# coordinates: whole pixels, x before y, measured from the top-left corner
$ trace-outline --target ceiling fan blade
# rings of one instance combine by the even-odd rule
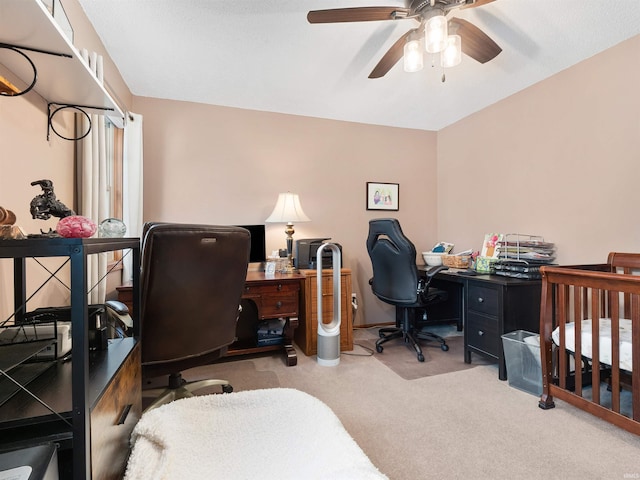
[[[407,37],[420,29],[416,28],[409,31],[399,38],[385,54],[378,63],[368,77],[370,79],[383,77],[404,55],[404,47]]]
[[[473,8],[482,6],[486,4],[491,3],[496,0],[476,0],[474,3],[462,6],[459,8],[462,9]]]
[[[329,23],[350,22],[371,21],[392,20],[402,18],[406,18],[410,11],[409,9],[400,7],[353,7],[351,8],[345,8],[321,10],[310,11],[307,16],[308,22],[313,24],[316,23]]]
[[[468,21],[458,18],[451,18],[449,22],[450,29],[449,34],[458,34],[462,39],[462,51],[467,55],[481,63],[485,63],[496,57],[502,50],[494,41],[477,27]]]

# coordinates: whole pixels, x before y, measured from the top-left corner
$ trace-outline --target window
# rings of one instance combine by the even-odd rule
[[[122,193],[123,177],[123,136],[124,130],[115,127],[108,119],[106,120],[107,140],[107,161],[108,183],[107,187],[109,196],[109,217],[122,219],[123,213],[123,197]]]
[[[109,119],[105,119],[106,131],[107,174],[108,173],[107,187],[109,198],[109,206],[108,217],[112,218],[123,219],[123,148],[124,130],[116,127]],[[122,257],[122,251],[114,251],[112,256],[109,260],[109,270],[116,263],[120,261]],[[123,266],[120,262],[115,268],[120,270]]]

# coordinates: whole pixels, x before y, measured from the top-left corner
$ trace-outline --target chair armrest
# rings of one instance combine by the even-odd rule
[[[123,303],[119,301],[115,300],[107,300],[109,301],[105,301],[105,306],[109,308],[119,315],[123,315],[129,313],[128,307]]]
[[[448,270],[449,268],[448,266],[440,265],[439,266],[435,266],[424,272],[424,276],[428,279],[430,280],[432,278],[438,273],[442,271]]]
[[[128,330],[133,327],[133,321],[130,316],[128,307],[123,303],[116,300],[110,300],[105,302],[107,316],[113,323],[116,327],[116,330],[120,328],[123,334],[128,333]]]

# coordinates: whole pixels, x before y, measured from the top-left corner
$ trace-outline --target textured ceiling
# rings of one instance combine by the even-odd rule
[[[449,15],[469,20],[487,34],[504,49],[495,59],[483,65],[464,55],[462,65],[446,70],[446,82],[441,82],[442,68],[431,66],[431,59],[425,59],[425,69],[417,73],[404,73],[401,61],[381,79],[367,79],[368,75],[389,47],[408,30],[417,27],[415,20],[408,20],[310,25],[305,18],[308,10],[375,5],[403,6],[403,1],[321,0],[79,0],[130,89],[134,95],[381,125],[428,130],[438,130],[616,44],[640,33],[640,0],[497,0],[481,7],[455,11]],[[630,62],[640,63],[640,52]]]

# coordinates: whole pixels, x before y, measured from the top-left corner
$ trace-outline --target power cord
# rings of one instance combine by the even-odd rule
[[[344,352],[340,353],[344,355],[359,356],[373,356],[375,352],[374,349],[359,343],[354,343],[354,345],[359,346],[369,353],[363,354]],[[356,327],[359,329],[369,330],[370,329],[378,329],[381,327],[378,325],[372,325],[374,326],[362,327]],[[354,296],[352,299],[352,304],[356,300]],[[357,310],[357,302],[355,307]]]
[[[374,350],[368,347],[358,343],[353,344],[360,347],[369,353],[364,354],[356,353],[345,352],[341,352],[342,355],[359,356],[367,357],[369,356],[373,356],[374,354]]]
[[[357,353],[341,352],[342,355],[359,356],[363,356],[367,357],[369,356],[373,356],[374,350],[368,347],[358,343],[354,343],[355,346],[359,346],[367,352],[369,352],[365,354]],[[356,294],[352,292],[352,300],[351,305],[352,303],[353,318],[355,319],[356,314],[358,309],[358,304]]]

